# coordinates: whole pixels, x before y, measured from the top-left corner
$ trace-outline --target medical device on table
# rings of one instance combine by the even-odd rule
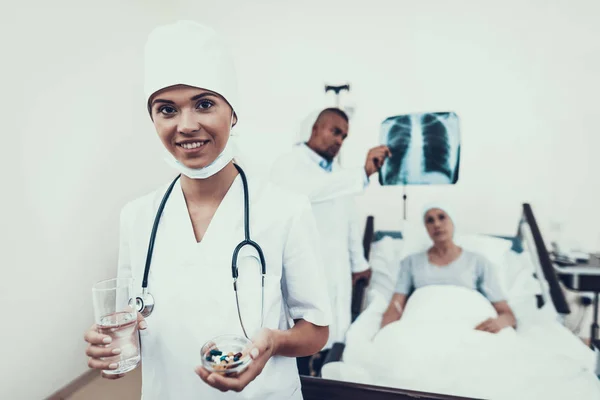
[[[232,258],[232,275],[238,315],[244,335],[248,338],[242,319],[239,303],[237,288],[237,282],[239,275],[237,260],[239,253],[244,246],[251,246],[256,250],[260,258],[261,270],[261,327],[263,326],[264,318],[264,286],[266,271],[266,264],[263,252],[260,246],[250,238],[249,225],[249,199],[247,179],[243,170],[238,165],[234,164],[240,175],[242,180],[244,197],[244,240],[235,247]],[[158,226],[165,206],[175,184],[180,177],[179,174],[169,186],[162,199],[156,214],[151,233],[142,284],[142,294],[136,298],[136,305],[137,309],[145,318],[152,314],[155,304],[154,298],[148,290],[148,279],[156,236],[158,230]]]

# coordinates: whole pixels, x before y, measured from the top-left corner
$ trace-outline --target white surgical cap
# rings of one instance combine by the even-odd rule
[[[447,205],[440,203],[434,202],[426,205],[423,209],[422,215],[424,221],[426,213],[430,210],[435,209],[439,209],[444,211],[448,216],[451,220],[454,226],[456,232],[456,222],[454,218],[454,214],[451,208]]]
[[[237,90],[237,80],[233,60],[224,43],[213,29],[192,21],[179,21],[174,23],[155,28],[149,35],[145,48],[145,65],[144,88],[147,102],[158,90],[179,84],[191,86],[212,91],[222,96],[234,110],[239,119],[239,102]]]

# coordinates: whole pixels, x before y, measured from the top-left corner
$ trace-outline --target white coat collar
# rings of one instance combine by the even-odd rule
[[[321,167],[324,171],[330,172],[332,171],[333,161],[329,161],[324,158],[311,149],[306,143],[299,144],[311,160]]]
[[[237,176],[216,211],[201,241],[197,243],[189,213],[180,181],[177,182],[166,204],[157,234],[156,244],[160,244],[163,249],[162,253],[171,257],[171,263],[176,260],[183,264],[197,264],[198,251],[203,252],[211,247],[211,243],[218,243],[224,236],[228,236],[238,228],[243,222],[243,197],[241,177]]]

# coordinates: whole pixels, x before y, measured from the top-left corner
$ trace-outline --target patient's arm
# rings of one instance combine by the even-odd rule
[[[510,307],[506,301],[501,301],[499,302],[492,303],[498,314],[498,319],[503,322],[503,327],[511,327],[516,328],[516,319]]]
[[[395,293],[392,298],[388,307],[383,316],[381,324],[381,328],[387,325],[400,319],[403,313],[404,308],[408,297],[404,294]]]
[[[498,314],[498,318],[491,318],[484,321],[475,328],[477,330],[486,331],[492,333],[496,333],[506,327],[511,327],[516,328],[516,320],[512,311],[510,307],[506,301],[500,301],[492,303]]]

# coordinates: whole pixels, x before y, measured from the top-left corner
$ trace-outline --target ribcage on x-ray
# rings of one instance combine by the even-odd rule
[[[424,166],[424,172],[440,172],[451,178],[451,172],[449,163],[450,151],[450,146],[447,131],[445,127],[436,115],[430,114],[424,114],[421,118],[422,132],[423,136]]]
[[[423,114],[412,114],[393,117],[386,119],[382,125],[382,142],[390,147],[392,154],[381,169],[380,179],[383,185],[404,184],[444,184],[456,183],[458,176],[459,152],[460,147],[457,116],[453,113],[427,113]]]
[[[387,144],[391,151],[392,155],[383,166],[382,171],[385,171],[385,175],[398,181],[397,183],[403,183],[406,177],[402,175],[402,165],[408,151],[410,143],[412,126],[410,116],[400,116],[393,120],[387,135],[388,140]]]

